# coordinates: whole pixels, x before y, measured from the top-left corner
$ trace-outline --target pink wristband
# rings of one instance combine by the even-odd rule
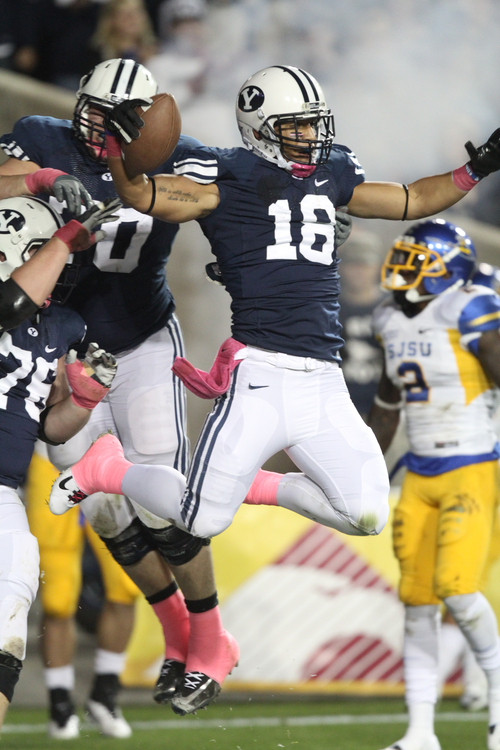
[[[481,179],[475,175],[467,163],[461,167],[453,171],[452,172],[452,179],[457,188],[465,192],[470,191]]]
[[[83,225],[76,220],[73,219],[55,232],[53,236],[56,237],[66,244],[70,251],[72,253],[84,250],[91,246],[94,242],[93,237]]]
[[[25,183],[28,191],[35,195],[41,192],[50,191],[57,177],[63,175],[68,174],[60,170],[49,168],[44,168],[32,173],[25,175]]]
[[[121,158],[122,154],[120,146],[118,140],[115,135],[106,130],[106,148],[108,156]]]

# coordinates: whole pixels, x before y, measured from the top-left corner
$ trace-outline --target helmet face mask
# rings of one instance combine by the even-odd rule
[[[288,66],[273,66],[262,70],[249,78],[239,91],[236,104],[236,117],[244,145],[250,150],[290,172],[293,163],[320,165],[327,161],[333,144],[334,134],[333,116],[326,105],[321,87],[311,75],[302,70]]]
[[[463,229],[441,219],[416,223],[408,229],[406,234],[398,239],[388,253],[381,269],[381,286],[396,293],[399,298],[403,292],[409,301],[416,302],[429,299],[439,294],[459,288],[469,281],[475,269],[476,255],[474,245]]]
[[[127,99],[150,98],[156,94],[158,89],[156,82],[152,75],[144,66],[131,60],[118,58],[105,61],[96,66],[81,79],[79,88],[76,94],[77,100],[72,123],[72,132],[75,139],[83,143],[94,160],[105,162],[107,157],[104,130],[100,114],[103,115],[117,104]]]
[[[14,270],[22,265],[41,247],[49,240],[57,229],[62,226],[62,221],[58,214],[45,202],[35,198],[27,198],[20,197],[0,200],[0,281],[6,281],[11,275]]]

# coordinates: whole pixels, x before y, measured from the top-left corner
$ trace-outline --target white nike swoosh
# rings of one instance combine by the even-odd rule
[[[57,348],[58,347],[50,348],[47,346],[46,345],[45,350],[48,354],[56,350]]]
[[[315,184],[316,186],[320,186],[328,182],[328,179],[321,181],[319,181],[315,180]]]

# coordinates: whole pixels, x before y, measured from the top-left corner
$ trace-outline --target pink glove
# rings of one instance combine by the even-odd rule
[[[96,343],[90,344],[85,357],[86,369],[83,362],[78,360],[76,350],[70,350],[67,355],[65,368],[68,380],[72,390],[71,399],[76,406],[88,409],[93,409],[107,394],[117,370],[116,359],[110,354],[99,348]]]

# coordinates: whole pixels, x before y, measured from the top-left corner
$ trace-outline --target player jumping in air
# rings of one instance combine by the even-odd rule
[[[250,490],[247,502],[277,504],[347,534],[368,535],[380,533],[388,517],[388,479],[383,456],[372,431],[366,426],[350,400],[339,365],[342,342],[338,320],[339,284],[334,232],[337,207],[347,205],[351,214],[363,218],[408,219],[434,214],[458,202],[481,177],[500,168],[500,129],[472,157],[468,164],[454,172],[421,179],[410,185],[364,181],[364,171],[350,149],[334,143],[333,118],[318,82],[306,72],[289,66],[271,66],[248,78],[237,95],[236,114],[245,149],[195,148],[173,164],[175,175],[139,176],[130,181],[126,176],[118,142],[108,135],[108,161],[118,195],[137,210],[171,223],[197,219],[211,244],[223,281],[232,299],[232,338],[222,346],[212,373],[206,378],[182,361],[178,370],[196,391],[218,398],[198,440],[187,479],[165,467],[132,466],[118,457],[113,484],[148,508],[201,538],[209,538],[227,528]],[[76,490],[92,491],[107,480],[91,457],[75,467],[75,482],[66,494],[57,481],[50,500],[54,512],[64,512]],[[140,136],[133,107],[124,101],[107,116],[106,126],[125,138]],[[284,448],[303,473],[273,474],[258,471],[264,461]],[[95,444],[94,457],[109,449],[112,441],[103,439]]]

